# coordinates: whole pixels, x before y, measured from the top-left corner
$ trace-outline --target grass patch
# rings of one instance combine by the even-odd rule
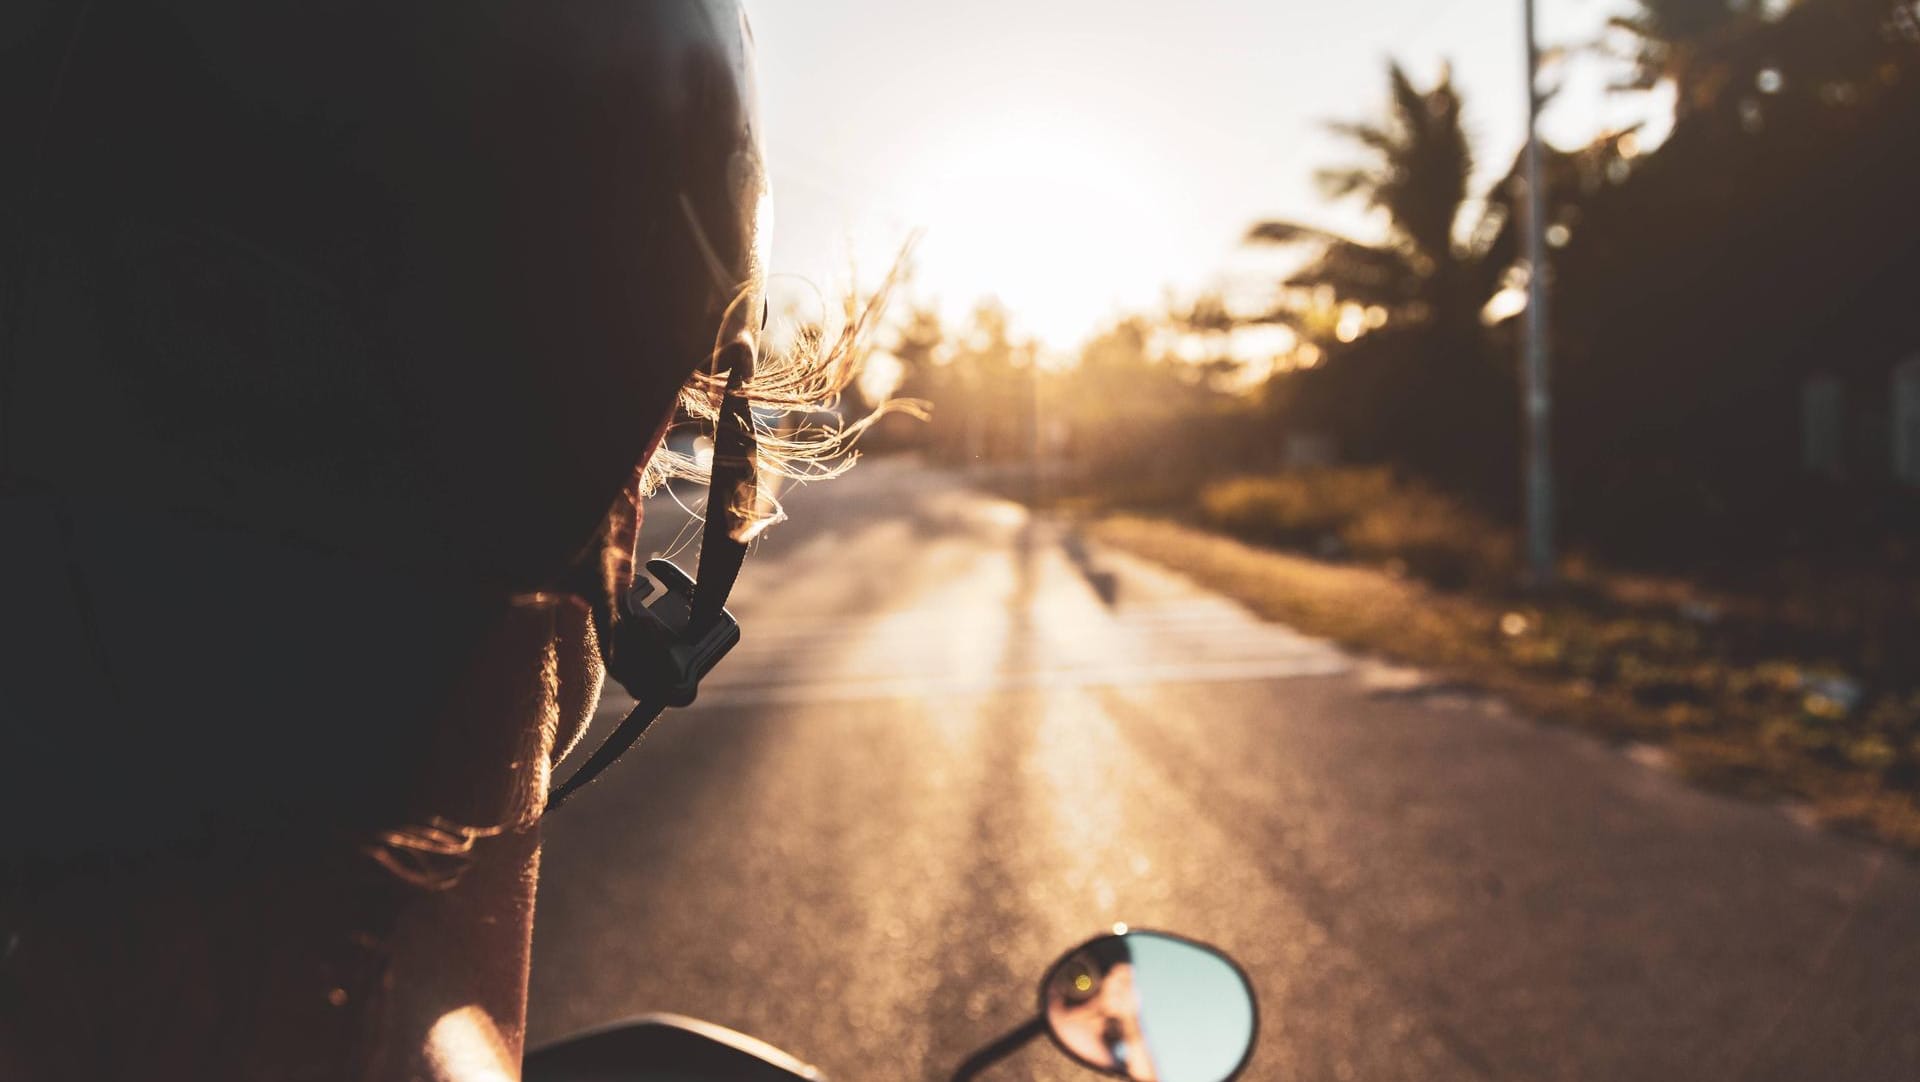
[[[1393,563],[1430,582],[1450,586],[1511,582],[1516,566],[1511,534],[1453,499],[1425,487],[1398,480],[1385,468],[1346,468],[1240,477],[1211,484],[1200,491],[1196,506],[1202,522],[1221,531],[1255,543]]]
[[[1708,603],[1636,580],[1585,573],[1568,592],[1547,599],[1515,597],[1495,588],[1443,589],[1388,569],[1338,564],[1268,549],[1162,519],[1122,514],[1096,520],[1091,536],[1119,549],[1178,568],[1196,581],[1240,599],[1264,616],[1353,648],[1443,672],[1495,692],[1532,717],[1587,729],[1611,740],[1645,742],[1666,748],[1682,772],[1706,785],[1750,796],[1801,801],[1829,825],[1920,853],[1920,692],[1898,686],[1864,687],[1757,616],[1745,616],[1737,600]],[[1273,506],[1293,496],[1283,489],[1221,489],[1206,517],[1216,523],[1249,506]],[[1449,557],[1469,569],[1479,557]],[[1364,513],[1339,520],[1347,524],[1364,520]],[[1470,570],[1466,582],[1487,582]],[[1272,515],[1259,521],[1300,521]]]

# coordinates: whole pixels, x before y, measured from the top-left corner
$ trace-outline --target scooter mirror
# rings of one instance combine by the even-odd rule
[[[1255,1043],[1257,1012],[1251,985],[1242,970],[1221,950],[1171,934],[1117,928],[1115,934],[1099,937],[1071,950],[1050,969],[1041,986],[1041,1010],[1049,1035],[1064,1052],[1081,1063],[1111,1075],[1140,1082],[1227,1082],[1243,1071]]]

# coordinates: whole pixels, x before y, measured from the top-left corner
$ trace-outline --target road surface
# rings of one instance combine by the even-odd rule
[[[1705,794],[1589,740],[1511,716],[1498,705],[1274,626],[1160,568],[1082,546],[1068,529],[897,459],[864,463],[846,478],[792,495],[792,516],[749,562],[736,598],[746,637],[692,709],[665,717],[645,743],[550,823],[539,902],[530,1025],[535,1042],[634,1013],[670,1009],[741,1029],[814,1062],[837,1080],[943,1079],[969,1052],[1031,1014],[1039,975],[1061,950],[1117,921],[1184,932],[1226,947],[1252,973],[1262,1009],[1259,1045],[1247,1078],[1316,1080],[1912,1080],[1920,1077],[1920,871],[1899,856],[1807,829],[1776,809]],[[991,1078],[1088,1078],[1041,1041]],[[674,524],[655,508],[649,536]]]

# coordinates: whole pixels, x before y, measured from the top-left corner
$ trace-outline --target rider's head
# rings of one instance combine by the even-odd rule
[[[5,170],[4,510],[0,535],[0,854],[8,885],[94,883],[102,869],[166,879],[183,859],[233,869],[357,852],[372,839],[415,843],[524,825],[538,811],[550,753],[591,711],[601,678],[582,595],[622,575],[640,472],[678,404],[711,409],[716,348],[760,328],[767,197],[746,27],[735,0],[294,4],[233,0],[42,4],[0,23],[5,118],[32,152]],[[828,350],[765,382],[797,398],[846,380],[845,355]],[[46,907],[0,896],[0,941]]]
[[[758,328],[766,199],[746,32],[734,3],[684,3],[269,5],[233,2],[96,4],[83,25],[50,8],[36,39],[11,44],[59,61],[32,177],[11,177],[9,247],[24,280],[6,386],[6,725],[33,753],[2,756],[9,847],[215,832],[241,821],[274,829],[358,810],[386,817],[436,747],[431,724],[458,695],[476,654],[510,612],[556,599],[574,584],[566,572],[598,538],[689,380],[727,336]],[[135,822],[121,819],[120,794],[138,794]]]

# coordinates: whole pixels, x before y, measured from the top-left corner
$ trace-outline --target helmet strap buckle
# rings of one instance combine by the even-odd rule
[[[653,559],[645,565],[648,578],[640,578],[619,604],[619,616],[613,635],[609,674],[641,702],[658,702],[667,707],[684,707],[694,703],[700,682],[740,640],[740,625],[725,607],[703,628],[692,627],[695,580],[668,559]]]

